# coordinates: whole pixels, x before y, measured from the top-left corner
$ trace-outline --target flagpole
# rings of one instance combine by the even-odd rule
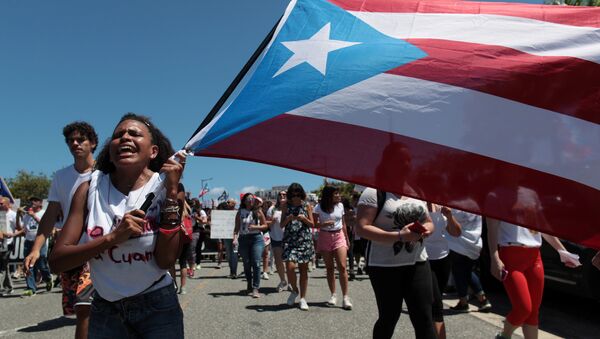
[[[276,23],[268,34],[235,78],[205,118],[197,129],[192,135],[188,141],[192,139],[195,135],[207,125],[209,124],[232,94],[235,89],[246,75],[252,66],[256,61],[260,55],[267,46],[274,34],[278,25],[281,20],[281,17]]]

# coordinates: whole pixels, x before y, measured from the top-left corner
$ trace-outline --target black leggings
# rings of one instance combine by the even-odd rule
[[[442,295],[446,287],[449,276],[451,269],[451,261],[448,256],[438,260],[431,260],[429,261],[432,273],[433,291],[433,296],[434,298],[432,308],[433,320],[436,322],[443,322],[443,306]]]
[[[432,316],[432,304],[433,300],[432,287],[432,278],[429,264],[427,261],[408,266],[392,267],[369,267],[368,272],[375,295],[378,309],[379,317],[373,328],[373,339],[392,338],[398,320],[401,314],[403,301],[406,301],[410,319],[414,329],[416,338],[436,339]]]

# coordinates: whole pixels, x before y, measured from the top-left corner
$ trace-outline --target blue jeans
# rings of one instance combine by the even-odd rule
[[[476,262],[476,260],[471,259],[468,257],[450,250],[450,254],[449,256],[452,262],[452,272],[454,279],[459,298],[466,298],[468,295],[468,287],[470,286],[475,294],[479,294],[483,292],[483,288],[477,275],[473,272],[473,268]]]
[[[242,257],[244,269],[244,273],[247,281],[247,289],[258,289],[260,286],[260,280],[262,257],[262,253],[264,249],[264,240],[262,234],[249,234],[247,235],[241,235],[238,240],[239,242],[239,253]]]
[[[233,239],[225,239],[223,240],[226,250],[226,255],[227,257],[230,270],[230,275],[235,276],[237,276],[238,257],[238,253],[234,252],[233,243]]]
[[[43,281],[47,282],[52,280],[50,271],[48,266],[47,255],[47,244],[44,244],[40,250],[40,255],[33,268],[31,273],[26,276],[26,281],[27,289],[31,290],[35,293],[37,289],[36,282],[37,271],[41,272]],[[31,252],[34,242],[34,241],[25,240],[24,245],[24,256],[27,257]]]
[[[113,303],[101,298],[98,294],[94,293],[91,309],[88,334],[88,339],[103,338],[107,339],[122,338],[145,338],[149,339],[184,338],[183,314],[173,284],[169,285],[154,291],[122,299]]]

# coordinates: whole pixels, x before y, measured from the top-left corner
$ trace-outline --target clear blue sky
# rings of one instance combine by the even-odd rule
[[[153,1],[141,0],[115,1],[35,1],[5,0],[0,2],[0,123],[3,147],[0,160],[0,176],[13,178],[19,169],[50,174],[73,162],[61,133],[63,126],[75,120],[86,120],[96,127],[102,145],[123,113],[133,112],[149,115],[171,140],[175,148],[182,147],[267,33],[283,13],[288,0]],[[321,177],[281,168],[234,160],[194,157],[188,161],[183,184],[195,195],[200,191],[202,178],[212,178],[209,185],[217,196],[223,188],[234,195],[251,187],[264,188],[298,181],[308,190],[315,189],[322,181]],[[522,2],[541,3],[532,0]]]

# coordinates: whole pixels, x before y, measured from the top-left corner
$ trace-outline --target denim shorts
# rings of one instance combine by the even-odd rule
[[[169,284],[168,286],[146,293],[126,298],[113,302],[108,301],[99,296],[97,291],[94,295],[91,307],[88,338],[92,339],[99,338],[113,339],[118,338],[154,338],[159,339],[184,337],[183,313],[181,308],[173,285]]]

